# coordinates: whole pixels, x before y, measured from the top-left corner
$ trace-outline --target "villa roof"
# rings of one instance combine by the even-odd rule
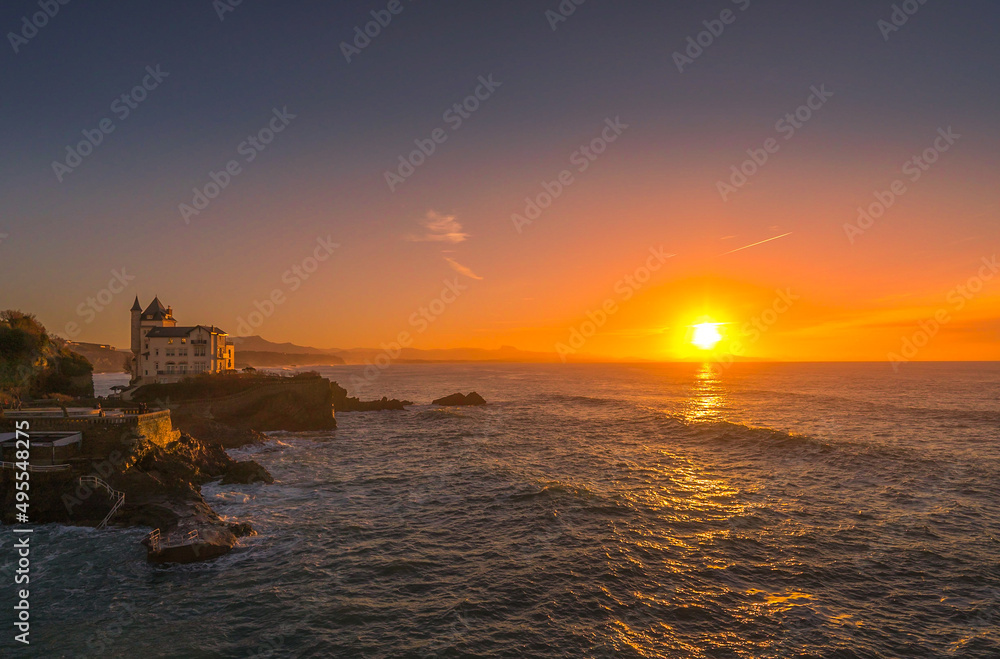
[[[159,300],[158,297],[154,297],[154,299],[142,314],[144,320],[164,320],[168,315],[168,311]]]
[[[197,325],[199,326],[181,327],[154,327],[146,334],[147,338],[174,338],[187,337],[197,329],[201,329],[212,334],[226,334],[228,333],[214,326],[210,326]]]

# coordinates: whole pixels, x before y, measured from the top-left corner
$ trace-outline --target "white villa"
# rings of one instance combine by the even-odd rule
[[[179,326],[173,316],[171,307],[164,307],[157,298],[143,311],[137,297],[131,309],[131,350],[133,354],[132,385],[137,386],[148,384],[177,382],[188,376],[201,373],[219,373],[232,371],[234,367],[234,346],[228,340],[228,334],[215,326]]]

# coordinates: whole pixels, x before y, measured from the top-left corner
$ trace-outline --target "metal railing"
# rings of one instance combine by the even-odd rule
[[[195,529],[188,532],[180,539],[172,538],[171,533],[164,537],[158,528],[150,532],[145,539],[151,552],[156,553],[169,548],[187,545],[199,540],[200,536],[199,530]]]
[[[50,465],[28,465],[28,471],[33,472],[51,472],[62,471],[70,469],[72,465],[68,464]],[[0,461],[0,468],[7,469],[19,469],[19,463],[13,462]]]
[[[100,524],[96,528],[101,528],[105,527],[114,514],[124,505],[125,497],[124,493],[113,489],[110,485],[101,479],[95,476],[82,476],[79,480],[81,485],[90,485],[105,489],[114,502],[112,508]]]
[[[155,553],[160,551],[161,533],[158,528],[150,532],[145,538],[151,551]]]

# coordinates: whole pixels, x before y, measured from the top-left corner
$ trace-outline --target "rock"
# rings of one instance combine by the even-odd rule
[[[226,449],[240,448],[244,446],[263,443],[266,439],[265,435],[254,430],[239,428],[213,420],[179,414],[175,414],[175,427],[196,437],[203,438]]]
[[[362,401],[356,397],[349,397],[346,390],[335,382],[331,384],[333,399],[333,405],[336,412],[359,412],[404,410],[406,406],[413,405],[413,402],[407,400],[389,399],[384,396],[381,400],[369,401]]]
[[[260,482],[273,483],[274,479],[266,469],[257,462],[252,460],[237,462],[227,470],[221,482],[223,484],[250,484]]]
[[[472,392],[466,396],[460,393],[456,393],[433,401],[432,404],[443,406],[474,406],[485,405],[486,401],[477,392]]]
[[[251,524],[246,522],[241,522],[237,523],[229,523],[229,529],[233,534],[237,538],[257,535],[257,532],[253,528]]]
[[[176,518],[167,525],[158,525],[153,533],[158,533],[158,541],[151,540],[152,533],[142,541],[147,549],[147,561],[155,563],[187,563],[213,559],[230,551],[236,543],[236,536],[231,529],[204,501],[199,494],[196,500],[181,502],[163,499],[159,502],[160,516],[169,511]]]
[[[235,544],[236,537],[227,527],[207,525],[191,529],[192,534],[182,534],[180,530],[175,530],[172,535],[161,536],[160,545],[154,546],[147,538],[143,542],[147,547],[147,561],[155,563],[188,563],[213,559],[229,552]]]

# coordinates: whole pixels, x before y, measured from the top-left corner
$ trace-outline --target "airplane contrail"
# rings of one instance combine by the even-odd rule
[[[727,255],[759,245],[779,239],[787,236],[792,234],[794,232],[790,232],[783,234],[764,240],[732,250],[721,255]]]

